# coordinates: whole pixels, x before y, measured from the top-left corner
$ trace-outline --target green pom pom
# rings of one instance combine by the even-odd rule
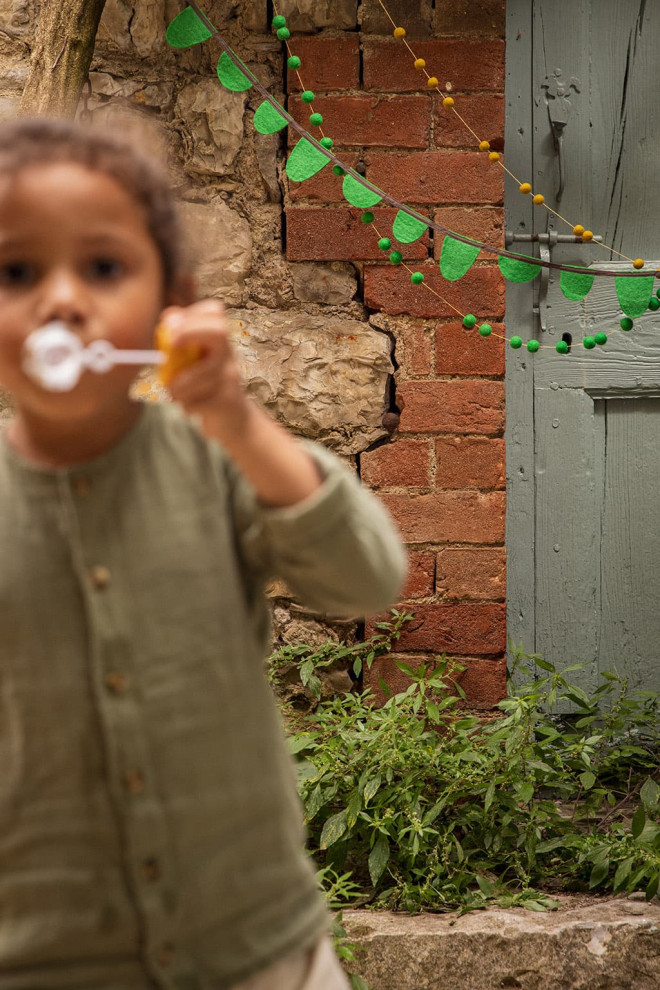
[[[342,176],[346,174],[344,169],[340,165],[336,164],[333,167],[333,171],[335,175]]]
[[[272,25],[275,30],[286,26],[286,18],[282,15],[276,15],[272,21]]]
[[[522,347],[523,342],[521,337],[517,336],[513,336],[509,341],[511,349],[518,349]]]
[[[369,224],[373,223],[374,219],[374,214],[370,211],[365,211],[361,216],[361,220],[363,224]]]
[[[411,282],[416,285],[420,284],[424,281],[424,277],[423,273],[419,272],[414,272],[411,276]]]
[[[595,333],[594,339],[596,343],[601,346],[607,343],[608,338],[606,333],[602,332]]]
[[[624,317],[620,322],[620,326],[622,330],[626,331],[630,331],[633,327],[633,320],[628,317]]]
[[[291,70],[296,70],[300,68],[302,63],[300,57],[293,55],[288,58],[287,61],[288,68]]]
[[[560,340],[556,345],[556,349],[557,353],[562,354],[567,354],[569,350],[569,346],[566,341]]]
[[[390,253],[390,260],[394,265],[398,265],[402,263],[403,258],[401,252],[395,250]]]
[[[312,103],[315,98],[315,94],[311,91],[307,90],[302,92],[301,97],[302,101],[306,103]]]
[[[484,337],[488,337],[492,332],[492,327],[489,323],[484,323],[479,327],[478,331],[480,335]]]
[[[320,144],[327,149],[331,149],[333,145],[333,139],[328,136],[321,137]]]
[[[323,118],[322,114],[316,112],[311,114],[309,119],[311,124],[315,126],[320,126],[323,122]]]
[[[378,240],[378,245],[379,249],[385,251],[391,249],[391,242],[389,238],[384,237]]]
[[[652,296],[648,308],[652,311],[657,311],[660,307],[660,300],[656,296]]]
[[[589,350],[595,348],[596,344],[595,338],[592,336],[586,336],[583,340],[583,346]]]
[[[538,351],[540,346],[539,341],[532,339],[528,341],[526,346],[528,351],[531,353],[535,353]]]
[[[276,32],[278,40],[285,41],[290,38],[290,32],[288,28],[284,27],[280,27]]]
[[[463,327],[467,329],[472,329],[476,324],[476,317],[472,314],[467,314],[463,320]]]

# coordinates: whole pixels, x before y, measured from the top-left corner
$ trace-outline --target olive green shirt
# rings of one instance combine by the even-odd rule
[[[269,620],[263,581],[278,575],[310,606],[334,614],[370,613],[389,605],[399,590],[405,568],[400,540],[383,508],[335,458],[321,447],[308,445],[324,476],[324,485],[305,502],[288,509],[262,509],[249,486],[217,444],[207,441],[174,405],[147,405],[134,429],[110,452],[75,469],[46,470],[24,462],[0,439],[0,990],[147,990],[225,990],[285,954],[310,945],[326,928],[325,908],[317,892],[313,868],[303,849],[302,818],[291,762],[263,664],[269,641]]]

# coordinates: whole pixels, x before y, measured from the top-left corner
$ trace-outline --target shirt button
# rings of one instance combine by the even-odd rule
[[[92,485],[91,486],[91,481],[88,477],[80,475],[72,479],[72,487],[75,494],[79,496],[84,497],[90,494]]]
[[[106,675],[104,679],[104,683],[108,691],[117,695],[123,694],[128,689],[128,677],[116,672],[111,672]]]
[[[90,570],[90,578],[93,586],[97,589],[101,590],[107,588],[111,580],[111,574],[108,568],[102,565],[95,565]]]
[[[164,943],[157,952],[156,957],[159,964],[164,967],[170,966],[174,960],[175,951],[174,946],[170,943]]]
[[[149,857],[143,861],[142,868],[142,873],[144,878],[149,881],[154,882],[160,879],[161,873],[159,861],[154,857]]]
[[[125,772],[124,777],[124,784],[127,791],[131,794],[139,794],[145,789],[145,781],[143,773],[139,770],[136,769]]]

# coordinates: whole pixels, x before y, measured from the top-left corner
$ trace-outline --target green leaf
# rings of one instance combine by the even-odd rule
[[[607,876],[609,872],[609,859],[605,858],[602,862],[598,862],[593,868],[590,876],[589,887],[593,888],[599,885]]]
[[[646,312],[653,292],[654,275],[645,277],[633,278],[614,278],[618,300],[622,310],[626,316],[634,319]]]
[[[517,794],[519,800],[527,805],[534,795],[534,788],[533,784],[526,782],[519,787]]]
[[[646,816],[644,807],[643,805],[638,808],[633,817],[631,827],[631,831],[633,838],[637,839],[641,834],[646,823]]]
[[[302,138],[295,146],[291,152],[287,161],[286,168],[287,176],[293,181],[302,182],[312,177],[329,164],[329,158],[306,139]]]
[[[320,849],[327,849],[339,840],[345,833],[347,826],[346,816],[347,817],[346,809],[327,819],[323,827],[320,840]]]
[[[351,796],[346,811],[346,823],[348,829],[352,829],[356,822],[362,807],[362,800],[358,789],[356,789]]]
[[[640,796],[643,803],[648,806],[653,807],[657,806],[660,793],[660,789],[653,779],[649,777],[642,786],[640,792]]]
[[[592,287],[595,276],[590,274],[578,273],[562,270],[560,276],[560,287],[563,294],[567,299],[574,301],[579,301],[587,296]]]
[[[308,733],[302,733],[289,737],[288,741],[290,754],[294,755],[309,747],[314,743],[315,735]]]
[[[449,236],[445,236],[443,243],[440,260],[440,269],[443,277],[453,282],[463,277],[471,267],[479,254],[480,247],[457,240]]]
[[[486,878],[480,875],[476,875],[476,880],[480,890],[485,896],[490,897],[494,896],[495,892],[495,888],[492,882],[491,882]]]
[[[425,233],[428,228],[428,224],[412,216],[401,210],[399,210],[395,218],[393,226],[393,235],[399,243],[406,244],[411,243],[419,239]]]
[[[349,974],[349,978],[351,987],[351,990],[369,990],[368,984],[363,977],[353,974]]]
[[[283,129],[287,125],[287,121],[272,105],[267,99],[257,109],[254,116],[254,125],[256,130],[262,134],[270,134],[275,133]]]
[[[381,202],[382,196],[363,185],[350,174],[347,173],[344,178],[343,185],[343,195],[348,202],[357,207],[365,209],[376,205]]]
[[[539,265],[526,262],[504,256],[500,256],[498,260],[499,267],[502,274],[508,281],[519,283],[531,281],[539,275],[541,269]]]
[[[652,877],[646,889],[645,897],[646,901],[649,901],[657,894],[660,883],[660,873],[656,872]]]
[[[613,881],[613,888],[615,892],[624,885],[631,872],[632,866],[634,862],[634,857],[630,857],[618,864]]]
[[[368,781],[364,789],[364,801],[365,805],[369,803],[378,791],[381,785],[382,777],[378,774],[377,776]]]
[[[593,786],[596,780],[596,776],[590,771],[586,771],[579,775],[582,786],[585,791],[590,790]]]
[[[252,87],[252,83],[241,71],[235,64],[230,57],[227,52],[223,52],[220,57],[217,68],[217,73],[220,80],[225,87],[229,90],[239,92],[247,90]]]
[[[386,836],[381,833],[378,837],[369,857],[368,864],[370,877],[373,885],[376,886],[385,869],[390,856],[390,849],[389,842]]]
[[[169,45],[177,49],[183,49],[203,42],[209,39],[212,35],[191,7],[187,7],[176,16],[167,29],[166,38]]]

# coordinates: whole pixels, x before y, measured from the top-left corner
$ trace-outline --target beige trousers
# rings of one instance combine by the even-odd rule
[[[330,938],[323,938],[311,950],[286,957],[237,986],[233,990],[350,990],[348,980],[339,963]]]

